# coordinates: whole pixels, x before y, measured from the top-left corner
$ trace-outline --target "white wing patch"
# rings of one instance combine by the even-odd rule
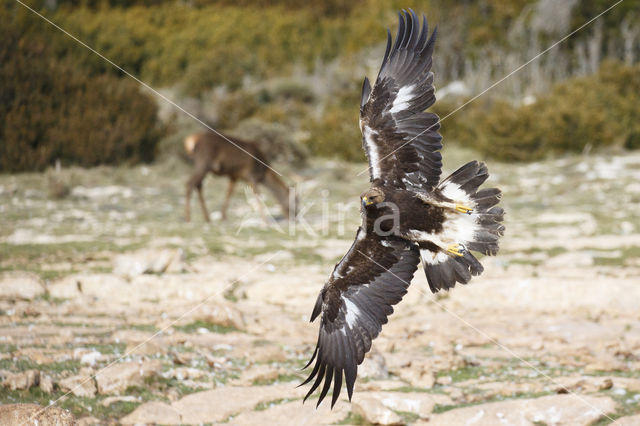
[[[337,268],[332,272],[331,277],[332,280],[336,280],[344,278],[344,275],[341,274],[337,272]]]
[[[413,91],[415,84],[410,86],[404,86],[400,88],[393,103],[389,113],[393,114],[408,109],[410,102],[414,99]]]
[[[451,245],[456,244],[461,244],[465,245],[475,240],[476,233],[482,228],[478,221],[478,217],[476,213],[468,214],[463,214],[448,208],[445,212],[445,218],[442,231],[437,233],[430,233],[418,231],[411,231],[407,236],[414,241],[430,241],[444,251]],[[473,208],[477,207],[475,203],[470,197],[468,193],[462,189],[455,183],[448,182],[440,187],[442,194],[457,204],[461,204]],[[435,256],[427,250],[421,250],[421,256],[426,263],[435,264],[443,262],[448,256],[446,253],[440,252]],[[421,198],[428,203],[428,199]]]
[[[455,211],[446,212],[446,219],[443,226],[442,235],[450,242],[449,244],[466,244],[474,240],[476,231],[480,229],[480,225],[476,221],[477,216],[474,214],[469,215],[460,213]]]
[[[345,304],[345,308],[346,312],[345,318],[346,322],[350,329],[353,329],[353,327],[356,323],[358,317],[360,313],[360,311],[357,306],[346,297],[343,296],[342,298]]]
[[[446,220],[443,227],[443,234],[447,239],[452,238],[452,243],[465,244],[475,239],[475,234],[481,227],[477,222],[477,216],[474,211],[471,215],[465,214],[461,214],[454,211],[446,211]],[[462,204],[475,209],[476,205],[467,192],[460,188],[460,186],[448,181],[445,185],[440,187],[442,194],[456,203]]]
[[[449,257],[446,253],[442,252],[435,253],[429,250],[421,249],[420,251],[421,257],[424,262],[428,264],[433,265],[445,262]]]
[[[468,193],[460,188],[456,183],[448,182],[439,187],[443,195],[452,200],[456,202],[467,204],[465,205],[474,204],[470,198]]]
[[[374,179],[380,178],[381,174],[380,166],[379,165],[380,157],[377,146],[373,137],[373,135],[378,133],[366,125],[363,125],[363,134],[368,150],[368,154],[372,177]]]

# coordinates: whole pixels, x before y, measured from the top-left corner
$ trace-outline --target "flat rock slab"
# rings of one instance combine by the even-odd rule
[[[82,397],[94,397],[96,393],[96,387],[92,377],[83,375],[78,375],[69,377],[60,381],[58,384],[61,390],[67,392],[72,392],[75,396]]]
[[[400,425],[404,423],[401,417],[393,411],[386,407],[379,399],[369,396],[365,396],[359,398],[352,403],[354,413],[363,417],[368,422],[372,424],[385,425]]]
[[[34,274],[26,272],[12,272],[14,271],[0,274],[0,298],[9,299],[16,299],[31,300],[45,293],[45,290],[39,278]]]
[[[295,388],[294,384],[287,383],[276,385],[267,386],[235,387],[227,386],[207,391],[199,392],[188,395],[170,405],[162,402],[153,401],[144,404],[119,421],[124,424],[145,424],[150,423],[173,424],[196,424],[218,422],[243,413],[242,417],[238,416],[245,423],[263,414],[253,414],[254,410],[258,404],[274,402],[273,409],[267,406],[267,410],[255,412],[264,414],[266,419],[276,420],[281,417],[280,410],[270,411],[280,407],[276,404],[284,398],[300,398],[303,394],[303,390]],[[303,418],[304,413],[311,413],[315,412],[313,405],[307,404],[299,412],[293,411],[293,415]],[[344,410],[340,416],[336,415],[339,421],[345,417],[348,410]],[[303,407],[301,401],[295,401],[299,407]],[[287,406],[294,407],[293,405],[283,404]]]
[[[39,370],[29,370],[22,372],[15,373],[5,370],[0,370],[0,378],[2,378],[2,385],[12,390],[21,390],[28,389],[35,385],[39,382],[40,374]]]
[[[354,396],[353,400],[354,406],[362,398],[373,399],[383,406],[390,410],[414,413],[422,418],[428,418],[431,414],[435,404],[446,405],[454,403],[449,396],[441,394],[394,392],[363,392]]]
[[[268,387],[236,388],[229,387],[189,395],[171,405],[163,402],[153,401],[143,404],[127,416],[118,421],[122,424],[197,424],[228,420],[230,424],[239,425],[272,424],[303,424],[307,425],[332,424],[342,421],[348,416],[352,406],[345,400],[338,401],[332,410],[327,403],[316,409],[313,401],[303,405],[301,400],[287,402],[268,394]],[[266,403],[259,410],[254,409],[260,402]],[[283,385],[277,385],[272,388],[281,388],[278,392],[282,394]],[[259,392],[251,392],[257,388]],[[226,393],[228,399],[223,399]]]
[[[281,385],[244,387],[225,387],[212,390],[188,395],[172,404],[182,415],[182,423],[204,423],[224,420],[230,416],[235,415],[243,411],[255,409],[257,404],[289,397],[297,393],[293,384],[285,384]]]
[[[144,378],[157,374],[163,366],[159,360],[152,360],[141,363],[135,362],[126,362],[112,365],[100,371],[96,376],[97,389],[100,394],[118,394],[130,386],[139,385],[144,385]]]
[[[635,426],[640,425],[640,414],[636,415],[630,416],[627,416],[616,419],[615,426]]]
[[[237,425],[318,425],[337,424],[346,418],[351,410],[350,403],[343,401],[338,401],[333,409],[328,408],[330,404],[323,404],[317,410],[314,403],[307,403],[303,405],[301,399],[296,401],[281,403],[274,403],[273,406],[263,410],[246,411],[237,416],[230,419],[229,423]]]
[[[172,406],[163,402],[155,401],[150,401],[139,406],[131,413],[118,421],[123,425],[139,424],[178,424],[183,423],[180,413]]]
[[[19,426],[36,424],[39,426],[71,426],[76,424],[74,417],[69,411],[56,406],[44,407],[34,404],[9,404],[5,405],[0,405],[0,424],[4,426]]]
[[[553,395],[532,399],[513,400],[484,404],[456,409],[440,414],[433,415],[429,420],[429,426],[435,426],[440,425],[444,426],[461,424],[476,425],[532,425],[537,424],[560,425],[588,425],[600,418],[605,414],[615,412],[616,404],[614,400],[608,397],[597,397],[567,394],[565,395]]]

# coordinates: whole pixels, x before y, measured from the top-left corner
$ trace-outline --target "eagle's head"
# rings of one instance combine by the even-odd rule
[[[385,194],[381,189],[374,187],[364,192],[361,196],[361,202],[363,207],[366,208],[373,206],[384,201],[385,199]]]

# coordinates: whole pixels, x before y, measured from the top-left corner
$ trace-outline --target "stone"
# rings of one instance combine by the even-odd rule
[[[452,382],[453,381],[451,376],[447,375],[444,375],[436,378],[436,383],[440,385],[450,385]]]
[[[166,347],[162,345],[162,339],[158,337],[154,337],[146,341],[138,342],[129,342],[126,347],[124,353],[131,355],[153,355],[164,352]]]
[[[287,361],[287,356],[286,352],[277,345],[271,344],[261,346],[252,352],[250,358],[255,362],[283,362]]]
[[[179,367],[181,368],[175,368],[163,373],[162,376],[166,378],[166,377],[170,377],[174,378],[178,380],[196,380],[206,375],[205,371],[195,368]]]
[[[544,382],[523,382],[519,383],[513,382],[491,382],[481,383],[471,386],[482,391],[482,394],[469,394],[465,395],[465,399],[469,402],[473,402],[473,397],[476,397],[482,400],[499,396],[507,398],[525,394],[538,393],[547,390]]]
[[[358,377],[379,380],[388,378],[389,374],[386,365],[385,358],[381,353],[374,349],[367,354],[363,363],[358,367]]]
[[[204,304],[195,309],[190,318],[192,320],[200,321],[225,327],[229,327],[239,329],[243,329],[245,326],[245,322],[243,313],[229,303],[216,302],[215,305]]]
[[[258,364],[251,367],[243,372],[238,382],[239,385],[245,385],[250,386],[256,383],[260,383],[271,382],[277,379],[281,372],[280,368],[269,365],[262,364]]]
[[[144,249],[132,253],[128,253],[115,256],[113,262],[113,273],[120,276],[129,277],[145,274],[161,274],[167,272],[172,272],[176,273],[185,272],[187,269],[184,263],[184,251],[181,249]]]
[[[96,362],[104,359],[105,357],[98,351],[94,349],[82,348],[75,348],[73,354],[73,358],[80,361],[82,365],[83,364],[87,365],[94,366]]]
[[[158,401],[150,401],[141,405],[128,415],[120,419],[119,418],[119,423],[126,425],[143,424],[179,424],[183,423],[182,418],[178,410],[166,403]]]
[[[39,388],[44,392],[48,394],[52,392],[53,390],[53,382],[51,377],[46,374],[41,372],[40,375],[39,384]]]
[[[27,272],[21,272],[12,271],[1,274],[0,276],[0,299],[8,299],[13,300],[17,299],[26,300],[31,300],[45,293],[45,289],[37,275]]]
[[[337,401],[332,410],[329,405],[325,403],[316,409],[313,405],[307,404],[302,404],[299,400],[290,402],[277,400],[266,404],[265,410],[251,410],[245,411],[230,419],[229,423],[235,425],[245,425],[249,426],[258,425],[323,425],[338,424],[348,416],[351,408],[349,403],[344,401]]]
[[[452,399],[449,396],[441,394],[395,392],[370,392],[361,394],[358,399],[365,398],[363,397],[374,399],[378,401],[387,408],[396,411],[408,412],[413,413],[424,419],[429,417],[435,405],[449,405],[453,403]]]
[[[99,425],[101,424],[101,420],[95,417],[91,416],[86,416],[88,417],[83,417],[77,420],[76,425],[79,426],[92,426]]]
[[[142,386],[144,383],[144,378],[158,374],[161,370],[162,366],[160,360],[152,360],[143,362],[125,362],[112,365],[100,371],[96,376],[97,389],[100,394],[118,394],[126,389],[127,387],[137,385]]]
[[[393,372],[396,374],[402,379],[410,383],[412,387],[427,389],[431,389],[434,385],[436,381],[433,366],[430,362],[412,361],[408,366],[395,371]]]
[[[37,364],[46,364],[58,361],[53,353],[43,350],[43,348],[36,348],[30,347],[28,348],[22,348],[17,350],[13,353],[13,357],[17,359],[23,358],[27,358]],[[30,329],[38,333],[38,328],[34,327]]]
[[[400,416],[385,406],[379,399],[368,396],[357,397],[352,400],[352,407],[353,413],[362,416],[368,423],[383,425],[400,425],[404,423]]]
[[[596,392],[609,389],[613,387],[613,382],[610,377],[598,376],[584,376],[580,377],[562,377],[553,379],[558,385],[554,390],[558,393],[567,393],[571,392],[586,393]]]
[[[640,414],[635,415],[631,416],[626,416],[616,419],[615,424],[615,426],[635,426],[640,425]]]
[[[4,386],[12,390],[27,390],[33,386],[38,384],[40,372],[36,370],[27,370],[27,371],[15,373],[7,372],[3,383]]]
[[[72,392],[75,396],[82,397],[94,397],[96,393],[96,387],[93,379],[91,376],[81,375],[76,375],[64,379],[58,382],[58,385],[62,391],[67,392]]]
[[[172,407],[176,409],[181,415],[181,423],[192,424],[217,422],[225,420],[230,416],[241,412],[254,409],[258,404],[285,398],[297,398],[304,395],[304,390],[296,388],[290,383],[262,386],[241,387],[227,386],[206,391],[193,393],[184,397],[177,401],[172,403]]]
[[[9,377],[13,375],[14,373],[8,370],[0,369],[0,380],[4,383],[7,379]]]
[[[4,405],[0,405],[0,424],[4,426],[20,426],[36,424],[40,426],[75,426],[76,422],[73,416],[69,411],[56,406],[43,407],[36,404],[8,404]]]
[[[616,403],[611,397],[603,397],[567,395],[551,395],[533,399],[520,399],[489,403],[450,410],[444,413],[432,415],[429,420],[429,426],[446,426],[454,424],[498,425],[505,424],[530,425],[536,424],[571,425],[589,425],[601,417],[603,413],[613,413],[616,409]]]
[[[139,401],[138,397],[130,395],[128,396],[116,396],[108,397],[104,399],[100,402],[101,405],[107,407],[112,404],[118,402],[137,402]]]
[[[157,335],[156,333],[140,331],[141,330],[120,330],[113,334],[113,339],[118,342],[126,342],[127,344],[124,353],[131,355],[153,355],[164,352],[168,344],[163,340],[163,336]]]
[[[407,383],[401,380],[393,379],[388,379],[386,380],[375,380],[363,381],[357,380],[355,386],[355,391],[379,391],[392,390],[408,386]]]
[[[594,373],[604,371],[624,371],[628,369],[624,362],[612,358],[610,359],[598,359],[591,363],[587,364],[584,368],[584,373]]]
[[[636,393],[640,393],[640,379],[634,378],[621,377],[615,376],[617,377],[612,377],[615,386],[626,389],[628,391]]]
[[[192,357],[192,354],[187,352],[174,352],[170,355],[172,356],[173,363],[177,365],[189,365],[191,361]]]

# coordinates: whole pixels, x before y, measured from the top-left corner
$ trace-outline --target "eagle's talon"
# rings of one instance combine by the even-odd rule
[[[455,209],[457,211],[461,213],[468,214],[470,215],[473,211],[473,209],[469,207],[465,206],[461,204],[456,204]]]
[[[465,249],[464,246],[457,244],[451,244],[447,249],[447,253],[455,256],[462,257],[464,254]]]

